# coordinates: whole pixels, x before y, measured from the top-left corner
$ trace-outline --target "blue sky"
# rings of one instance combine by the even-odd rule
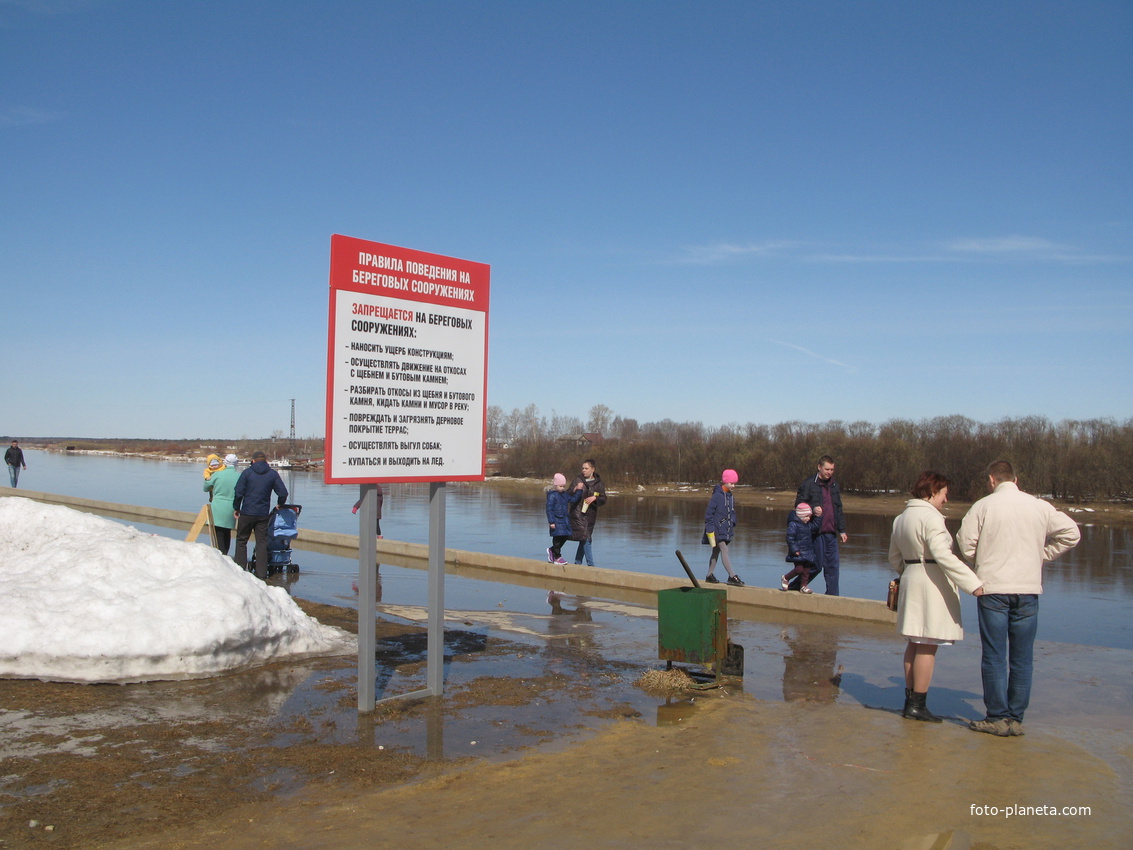
[[[584,418],[596,403],[633,419],[723,423],[888,419],[960,414],[982,421],[1037,414],[1056,420],[1133,416],[1133,4],[1126,2],[590,2],[143,2],[139,0],[0,0],[0,284],[3,302],[0,432],[24,436],[255,437],[288,430],[293,397],[299,436],[323,435],[330,234],[337,233],[485,263],[492,267],[488,404]]]

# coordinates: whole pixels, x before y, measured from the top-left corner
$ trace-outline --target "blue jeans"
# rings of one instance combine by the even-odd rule
[[[590,538],[579,542],[575,557],[575,564],[578,565],[582,564],[584,555],[587,566],[594,566],[592,550],[592,540]]]
[[[18,480],[20,472],[20,466],[8,464],[8,467],[10,476],[11,486],[12,488],[16,488],[18,484]]]
[[[1038,594],[984,594],[977,599],[982,655],[981,669],[986,715],[988,720],[1013,719],[1021,722],[1029,703],[1033,674],[1033,649],[1038,623],[1039,599]]]
[[[811,581],[820,572],[824,573],[827,595],[839,596],[839,580],[840,560],[839,537],[838,533],[819,533],[814,540],[814,544],[817,568],[812,576]]]

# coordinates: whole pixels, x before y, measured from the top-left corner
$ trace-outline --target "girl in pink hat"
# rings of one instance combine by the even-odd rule
[[[728,545],[733,538],[736,516],[732,491],[738,482],[738,473],[733,469],[725,469],[721,477],[721,483],[716,485],[708,505],[705,520],[705,531],[701,542],[712,546],[707,576],[704,580],[708,583],[720,583],[714,575],[714,570],[718,559],[722,560],[729,577],[726,583],[736,586],[743,586],[744,582],[733,572],[728,552]]]
[[[789,513],[786,536],[788,549],[787,561],[794,564],[794,568],[781,577],[780,589],[784,591],[788,590],[791,580],[798,576],[800,580],[799,590],[805,594],[813,594],[809,586],[810,571],[814,568],[815,554],[813,538],[818,532],[821,523],[815,516],[809,503],[801,502]]]
[[[561,557],[561,547],[570,538],[572,531],[569,515],[571,506],[582,498],[583,490],[577,490],[569,494],[565,491],[567,483],[564,474],[555,473],[551,487],[547,489],[546,512],[552,543],[547,550],[548,563],[567,564],[566,560]]]

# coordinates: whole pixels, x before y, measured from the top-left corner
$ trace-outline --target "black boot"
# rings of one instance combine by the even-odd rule
[[[902,716],[908,718],[913,706],[912,693],[913,693],[911,688],[905,687],[905,700],[902,712]]]
[[[905,718],[929,722],[938,723],[942,723],[942,718],[931,713],[926,705],[927,693],[912,692],[911,697],[911,707],[904,714]]]

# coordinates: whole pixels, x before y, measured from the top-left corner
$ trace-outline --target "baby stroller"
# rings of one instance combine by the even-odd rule
[[[300,567],[292,561],[291,541],[298,535],[297,521],[302,509],[301,505],[281,505],[272,510],[268,523],[268,562],[266,575],[270,576],[276,573],[297,573]],[[253,569],[255,565],[253,556]]]

